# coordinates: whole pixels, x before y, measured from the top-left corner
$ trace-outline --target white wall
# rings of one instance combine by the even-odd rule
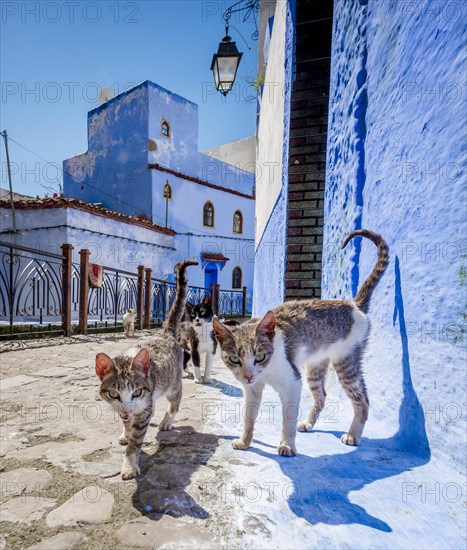
[[[178,260],[191,258],[200,260],[202,250],[223,254],[230,260],[219,274],[218,282],[222,288],[230,289],[232,271],[235,266],[240,266],[243,274],[242,284],[252,291],[254,263],[254,220],[255,201],[236,195],[201,185],[157,170],[153,170],[153,219],[160,224],[165,225],[165,201],[162,197],[164,185],[168,180],[172,188],[172,198],[169,203],[168,227],[178,232],[175,241]],[[215,220],[213,228],[203,226],[203,207],[207,200],[213,203],[215,210]],[[190,269],[190,284],[197,286],[204,286],[204,272],[201,265]],[[241,211],[243,218],[243,234],[233,233],[233,214],[237,209]]]
[[[260,240],[282,187],[282,159],[283,151],[284,129],[285,44],[286,22],[284,15],[284,2],[280,1],[277,3],[269,52],[269,62],[267,66],[265,77],[265,83],[261,100],[261,107],[258,131],[256,186],[256,239],[257,245]]]
[[[255,173],[256,167],[256,136],[251,136],[247,138],[239,140],[204,151],[202,152],[207,155],[237,167],[251,173]]]
[[[88,248],[91,253],[91,262],[110,267],[116,267],[135,273],[139,264],[152,268],[154,277],[161,278],[173,272],[174,258],[174,237],[153,231],[143,227],[121,222],[72,208],[60,208],[57,209],[16,210],[16,224],[19,234],[16,240],[17,244],[54,253],[61,253],[60,245],[66,242],[74,246],[73,261],[79,263],[79,249]],[[0,211],[2,219],[2,232],[11,229],[11,215],[9,210],[1,208]],[[2,240],[12,242],[11,234],[0,234]]]

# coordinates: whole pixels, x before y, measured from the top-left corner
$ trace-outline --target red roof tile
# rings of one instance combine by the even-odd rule
[[[49,198],[22,200],[14,200],[14,208],[18,210],[40,209],[63,208],[72,208],[92,213],[92,214],[143,227],[147,229],[170,235],[176,235],[175,231],[155,224],[150,221],[112,211],[101,206],[89,203],[72,198],[62,197]],[[0,208],[10,208],[10,201],[0,200]]]
[[[253,200],[255,199],[254,195],[250,195],[234,190],[222,187],[208,182],[195,177],[189,176],[162,166],[158,164],[149,164],[148,167],[150,169],[154,169],[160,171],[165,172],[183,179],[211,188],[229,193],[249,199]]]
[[[222,254],[216,253],[202,252],[202,254],[203,258],[207,260],[218,261],[229,261],[230,259],[226,257]]]

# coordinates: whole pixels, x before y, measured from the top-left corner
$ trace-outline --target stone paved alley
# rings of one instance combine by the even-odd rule
[[[203,507],[203,485],[207,481],[219,480],[226,457],[223,452],[215,453],[223,447],[230,448],[229,442],[203,429],[200,398],[217,399],[223,394],[212,387],[196,386],[192,380],[184,380],[184,402],[174,431],[158,435],[157,422],[167,404],[161,399],[145,440],[142,457],[143,477],[124,483],[119,476],[123,448],[116,442],[122,424],[97,395],[98,380],[94,373],[94,356],[101,351],[116,355],[128,348],[130,342],[119,335],[53,340],[56,345],[44,345],[46,341],[28,342],[23,349],[19,343],[4,344],[3,349],[15,348],[1,356],[2,429],[1,438],[1,528],[0,548],[99,548],[158,547],[167,540],[176,548],[195,545],[206,548],[219,546],[215,534],[229,518],[211,517]]]
[[[351,419],[351,406],[332,376],[328,381],[328,403],[313,434],[297,434],[297,458],[279,457],[276,452],[280,431],[280,407],[273,391],[266,389],[253,445],[247,452],[232,450],[230,441],[240,433],[242,393],[217,354],[213,372],[214,383],[210,386],[195,385],[192,379],[185,379],[182,406],[171,432],[158,433],[157,423],[162,417],[167,401],[161,399],[143,445],[141,477],[125,482],[119,477],[123,451],[117,440],[122,424],[97,395],[99,383],[94,371],[95,353],[117,354],[134,345],[137,338],[127,340],[116,334],[1,344],[1,365],[0,550],[40,549],[119,550],[137,548],[314,548],[318,547],[403,548],[416,536],[420,548],[442,547],[430,534],[430,521],[435,513],[443,517],[443,531],[436,534],[445,541],[444,548],[460,548],[465,528],[462,499],[422,500],[412,487],[435,482],[446,468],[440,460],[428,462],[403,454],[380,437],[388,427],[370,415],[363,444],[358,449],[342,445],[339,437]],[[309,406],[311,397],[303,390],[302,412]],[[397,430],[397,423],[391,422],[391,431]]]

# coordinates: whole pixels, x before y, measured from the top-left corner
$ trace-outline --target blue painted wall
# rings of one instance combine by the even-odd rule
[[[109,209],[132,215],[145,214],[150,220],[157,205],[152,203],[152,176],[147,164],[157,164],[189,176],[205,180],[213,184],[251,194],[254,187],[254,175],[198,152],[198,105],[149,81],[145,82],[121,94],[88,113],[88,152],[64,161],[64,195],[88,202],[100,202]],[[170,138],[161,135],[161,122],[167,120],[170,126]]]
[[[465,421],[466,248],[465,226],[466,180],[465,133],[466,124],[465,3],[445,3],[430,1],[421,3],[336,0],[335,5],[331,83],[324,237],[323,298],[352,298],[375,264],[375,248],[371,243],[354,241],[344,253],[338,250],[344,235],[360,226],[380,232],[389,242],[391,263],[373,297],[369,313],[373,329],[365,362],[373,417],[394,421],[394,431],[400,420],[396,412],[406,393],[410,392],[412,404],[404,413],[412,415],[411,431],[398,438],[397,443],[415,453],[426,453],[428,444],[433,458],[446,459],[448,468],[460,471]],[[450,422],[442,416],[448,407],[456,411],[456,421]]]
[[[147,168],[148,132],[148,83],[145,82],[127,92],[116,97],[88,113],[88,151],[81,155],[65,160],[63,164],[64,176],[64,195],[88,202],[100,202],[104,207],[130,215],[146,214],[147,218],[151,220],[151,176]]]

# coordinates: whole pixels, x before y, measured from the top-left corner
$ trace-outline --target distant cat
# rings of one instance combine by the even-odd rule
[[[135,321],[137,313],[137,309],[131,309],[131,308],[127,310],[127,311],[123,316],[123,325],[126,338],[127,337],[128,337],[135,334]]]
[[[109,403],[120,416],[123,422],[124,430],[118,442],[127,446],[121,475],[124,480],[136,477],[140,471],[138,463],[141,448],[154,408],[155,400],[164,394],[169,402],[168,409],[158,429],[163,431],[170,430],[181,400],[182,392],[183,350],[178,342],[180,335],[180,324],[183,313],[187,290],[186,267],[198,264],[193,261],[178,263],[177,286],[176,297],[164,327],[164,334],[158,334],[139,345],[139,349],[130,350],[126,355],[117,356],[113,359],[104,353],[96,354],[96,373],[101,380],[100,393],[101,398]]]
[[[256,319],[231,330],[214,318],[213,327],[220,346],[222,359],[244,386],[245,399],[244,428],[241,438],[233,442],[234,449],[247,449],[251,444],[254,427],[265,384],[269,384],[279,393],[283,411],[282,435],[278,450],[279,455],[291,456],[296,454],[295,439],[297,431],[311,431],[325,403],[326,394],[324,385],[327,368],[331,362],[343,387],[353,404],[354,416],[350,429],[341,439],[346,445],[359,445],[368,415],[369,403],[361,365],[362,357],[370,330],[370,323],[367,314],[372,294],[387,267],[389,260],[388,247],[382,237],[375,233],[365,230],[351,232],[344,240],[342,248],[353,238],[359,236],[369,238],[378,248],[378,259],[373,271],[359,290],[354,301],[346,300],[310,300],[287,302],[266,313],[261,320]],[[303,372],[314,398],[314,403],[305,421],[297,425],[301,388],[301,376]]]
[[[210,297],[206,296],[201,302],[195,305],[187,302],[186,305],[189,321],[182,323],[181,334],[181,344],[185,351],[184,358],[184,368],[187,372],[187,365],[191,355],[192,362],[193,360],[195,382],[199,384],[211,384],[211,371],[217,347],[217,343],[212,326],[213,311]],[[204,376],[201,375],[200,362],[200,354],[206,353],[205,362]]]

